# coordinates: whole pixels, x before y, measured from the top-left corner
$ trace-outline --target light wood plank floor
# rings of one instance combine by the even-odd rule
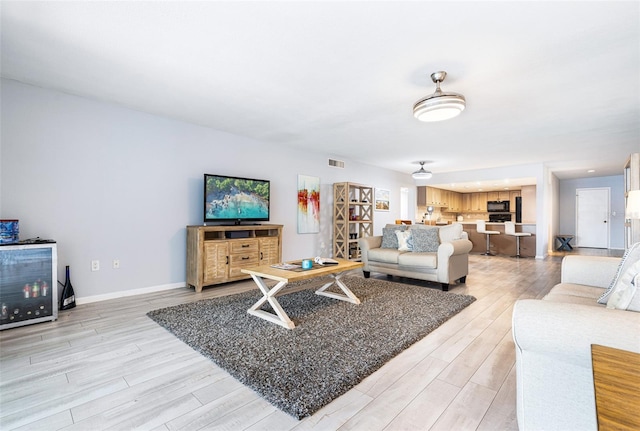
[[[146,317],[148,310],[255,289],[252,280],[206,289],[200,294],[186,288],[83,305],[61,313],[59,321],[0,331],[0,430],[195,430],[199,429],[248,430],[516,430],[514,348],[510,328],[513,303],[520,298],[542,298],[559,279],[561,255],[542,260],[472,255],[467,283],[453,287],[451,292],[475,295],[477,301],[420,341],[399,355],[347,393],[334,401],[311,417],[298,421],[275,408]],[[436,289],[436,284],[403,280]]]

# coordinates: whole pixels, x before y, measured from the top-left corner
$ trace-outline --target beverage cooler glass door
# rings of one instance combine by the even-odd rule
[[[36,323],[56,320],[58,315],[57,280],[57,250],[55,242],[45,244],[17,245],[0,246],[0,300],[1,306],[0,329],[4,329]]]

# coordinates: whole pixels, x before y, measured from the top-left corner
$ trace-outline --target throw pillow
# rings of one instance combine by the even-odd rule
[[[387,248],[398,249],[398,241],[395,231],[404,231],[407,227],[404,225],[388,225],[383,228],[383,232],[382,239],[381,248]]]
[[[398,240],[398,251],[412,251],[413,246],[412,242],[411,231],[400,231],[398,230],[395,232]]]
[[[431,229],[418,229],[412,230],[413,252],[437,252],[440,242],[439,237],[438,228],[433,228]]]
[[[607,304],[607,308],[612,309],[616,309],[636,311],[640,311],[640,291],[638,288],[638,284],[640,281],[640,261],[637,261],[621,276],[609,296]]]
[[[637,242],[630,247],[624,254],[619,264],[617,272],[606,291],[598,298],[597,302],[601,304],[607,304],[609,296],[613,290],[621,276],[623,274],[636,262],[640,260],[640,242]]]
[[[440,227],[439,229],[440,241],[443,242],[450,242],[454,240],[457,240],[462,238],[463,227],[461,223],[452,223],[452,224]]]

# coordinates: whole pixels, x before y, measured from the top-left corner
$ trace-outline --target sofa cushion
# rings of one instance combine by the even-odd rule
[[[400,231],[398,230],[395,232],[398,240],[398,251],[412,251],[413,247],[413,242],[412,237],[410,231]]]
[[[406,230],[407,226],[405,225],[387,225],[383,228],[382,233],[383,233],[382,238],[381,248],[388,249],[398,249],[398,240],[396,235],[396,231],[402,231]]]
[[[442,243],[460,239],[462,238],[463,227],[461,223],[453,223],[453,224],[440,227],[439,230],[439,234],[440,242]]]
[[[607,304],[609,296],[615,287],[618,282],[620,278],[628,269],[631,266],[636,262],[640,260],[640,242],[637,242],[630,247],[625,253],[619,264],[616,274],[610,284],[607,290],[598,298],[597,302],[601,304]]]
[[[578,305],[585,305],[587,306],[604,308],[605,306],[596,302],[594,298],[584,297],[563,293],[555,293],[552,291],[544,297],[545,301],[564,303]]]
[[[604,289],[601,288],[579,284],[569,283],[561,283],[554,286],[551,290],[547,296],[552,295],[568,295],[577,297],[588,298],[591,300],[596,300],[602,293]]]
[[[429,269],[437,268],[437,253],[433,252],[413,252],[409,253],[403,253],[398,256],[398,261],[399,265],[407,267],[420,268],[431,268]]]
[[[406,253],[401,252],[396,249],[386,248],[375,248],[369,250],[367,257],[369,261],[373,261],[377,262],[397,264],[399,256]]]
[[[608,299],[607,308],[612,309],[616,309],[636,311],[640,311],[640,289],[638,289],[638,283],[640,283],[640,259],[630,267],[622,275],[611,292]]]
[[[416,229],[412,230],[413,252],[437,252],[440,242],[438,233],[439,229],[434,227],[430,229]]]
[[[543,299],[548,301],[602,307],[604,306],[595,302],[602,292],[602,288],[571,283],[561,283],[554,286],[548,294]]]

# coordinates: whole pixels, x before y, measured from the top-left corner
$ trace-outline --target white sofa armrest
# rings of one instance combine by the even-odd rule
[[[445,259],[451,256],[464,254],[468,254],[472,250],[473,244],[467,239],[459,239],[448,242],[444,242],[439,245],[438,250],[438,257],[440,263]]]
[[[567,362],[584,367],[591,368],[590,347],[592,343],[640,353],[640,313],[629,311],[608,309],[604,306],[575,304],[532,299],[518,300],[514,306],[512,328],[516,348],[521,351],[531,351],[554,357],[559,361]]]
[[[517,417],[519,430],[547,430],[580,431],[597,429],[594,389],[591,360],[591,344],[597,344],[640,353],[640,313],[629,311],[607,309],[603,306],[566,303],[542,300],[525,299],[517,301],[514,307],[512,328],[516,351],[516,377]]]
[[[380,248],[382,241],[382,236],[371,236],[359,238],[358,243],[360,250],[361,255],[361,259],[367,269],[368,265],[368,250],[376,248]]]
[[[561,283],[567,283],[580,284],[597,287],[607,288],[613,279],[615,275],[621,259],[613,257],[575,255],[577,256],[566,256],[563,258],[561,272]]]

